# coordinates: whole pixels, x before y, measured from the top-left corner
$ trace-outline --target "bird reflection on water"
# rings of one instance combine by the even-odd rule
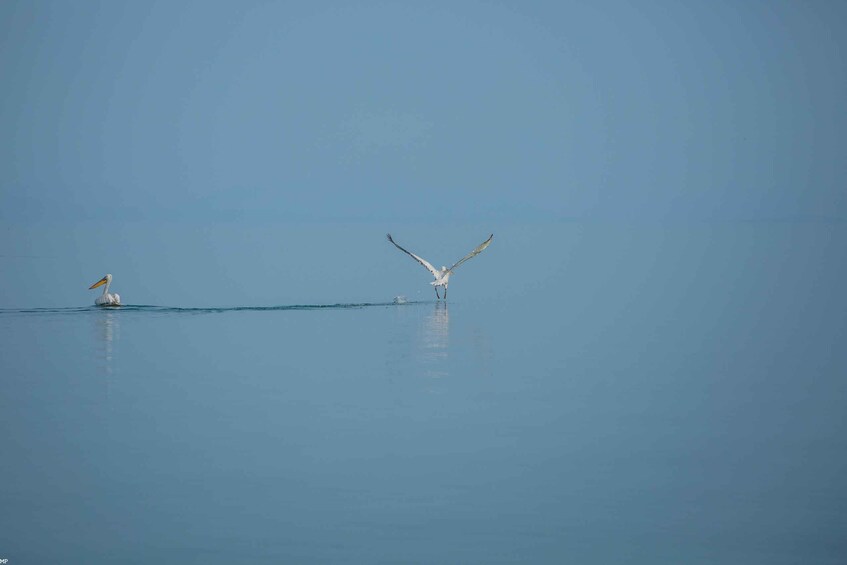
[[[107,311],[97,312],[96,321],[97,352],[99,360],[98,366],[106,380],[107,388],[114,371],[114,347],[120,336],[120,331],[119,316],[117,312],[105,310]]]
[[[419,349],[421,363],[427,376],[435,378],[441,378],[449,376],[448,366],[449,346],[449,317],[448,304],[444,302],[436,302],[433,309],[425,319],[420,330]]]

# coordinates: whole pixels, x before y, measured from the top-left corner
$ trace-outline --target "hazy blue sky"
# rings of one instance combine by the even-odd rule
[[[415,221],[439,214],[451,220],[476,222],[562,218],[811,219],[843,220],[847,211],[845,136],[847,129],[847,4],[839,2],[398,2],[42,2],[5,0],[0,7],[0,220],[19,222],[89,219],[192,221],[344,220]]]

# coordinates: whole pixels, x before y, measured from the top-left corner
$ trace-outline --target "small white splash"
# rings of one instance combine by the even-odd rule
[[[396,304],[406,304],[408,301],[406,297],[401,295],[400,295],[393,297],[393,303]]]

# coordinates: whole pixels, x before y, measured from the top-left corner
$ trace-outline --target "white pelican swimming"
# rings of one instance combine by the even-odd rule
[[[478,246],[471,252],[453,265],[449,269],[444,266],[439,270],[432,266],[429,262],[398,245],[393,239],[391,234],[387,234],[387,239],[399,249],[409,255],[426,268],[435,277],[435,281],[429,283],[435,287],[435,291],[438,299],[441,298],[438,291],[438,287],[443,287],[444,291],[444,299],[447,300],[447,290],[450,277],[454,270],[465,262],[482,252],[491,242],[493,238],[493,234],[490,235],[488,239]]]
[[[95,305],[102,306],[121,306],[119,293],[108,294],[109,288],[112,281],[112,274],[106,274],[103,278],[89,287],[89,289],[93,289],[105,284],[102,295],[96,298]]]

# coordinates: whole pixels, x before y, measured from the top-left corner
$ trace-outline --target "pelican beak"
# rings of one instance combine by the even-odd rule
[[[106,283],[108,278],[104,277],[103,278],[89,287],[89,290],[92,289],[96,288]]]

